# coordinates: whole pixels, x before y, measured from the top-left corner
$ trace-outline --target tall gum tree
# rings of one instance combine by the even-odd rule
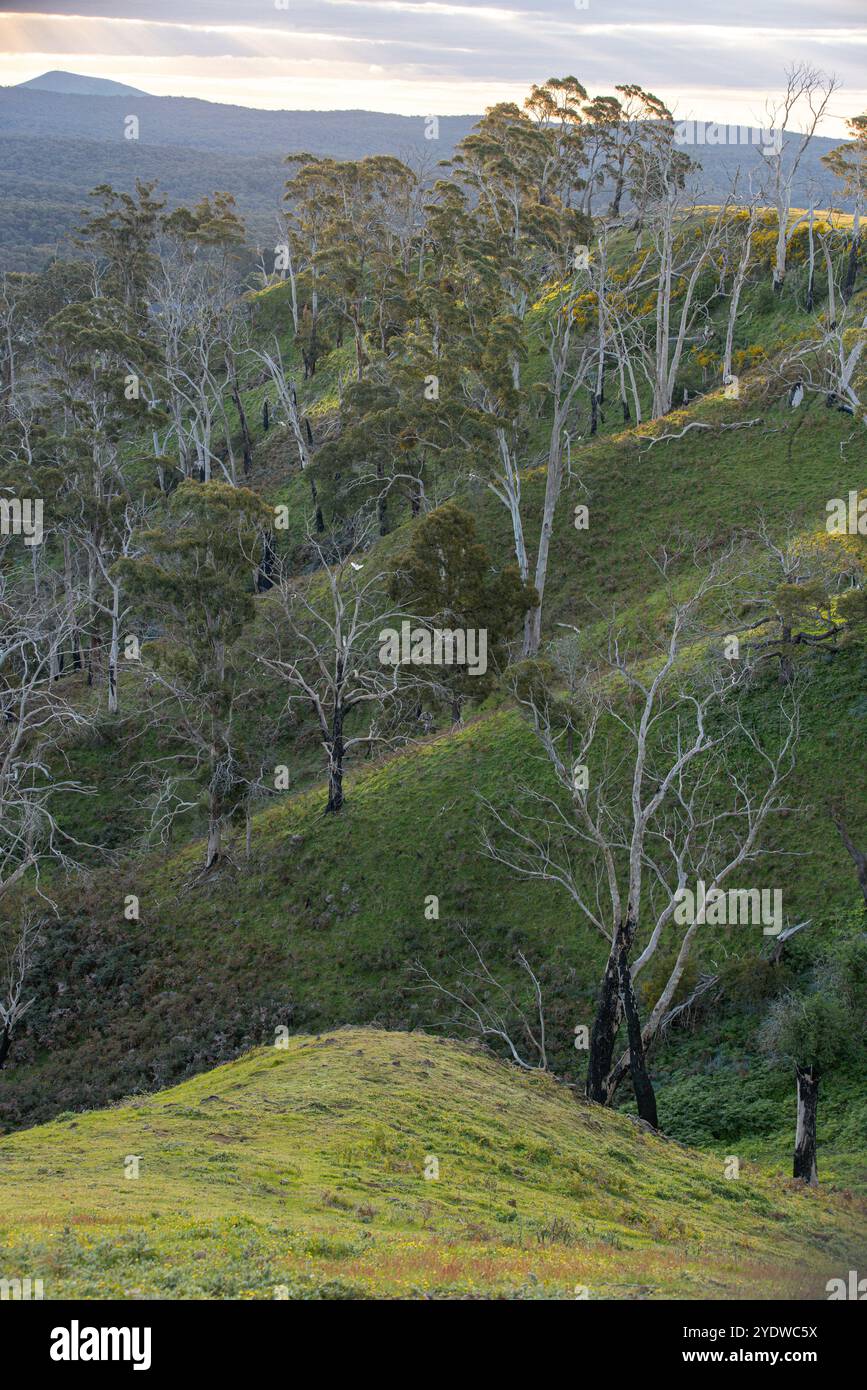
[[[720,560],[684,600],[672,594],[666,635],[645,634],[649,653],[639,655],[622,625],[613,620],[597,657],[578,640],[554,650],[554,667],[532,663],[518,669],[514,688],[553,771],[557,794],[524,786],[507,809],[485,802],[492,819],[483,832],[483,847],[490,856],[527,878],[557,883],[568,893],[580,917],[609,944],[591,1033],[586,1088],[589,1099],[610,1104],[623,1077],[631,1072],[637,1100],[647,1106],[644,1117],[656,1124],[645,1057],[674,998],[704,922],[702,917],[679,924],[675,916],[682,891],[702,880],[711,894],[759,856],[765,824],[784,807],[783,786],[793,767],[799,727],[797,696],[790,689],[780,699],[777,731],[767,741],[751,725],[749,710],[750,667],[724,660],[722,631],[707,629],[706,605],[723,600],[730,583]],[[673,962],[640,1031],[641,1051],[628,1048],[615,1063],[617,1040],[626,1009],[630,1032],[636,1040],[638,1006],[630,987],[674,934],[677,941]],[[707,651],[705,661],[687,673],[688,655],[696,643]]]

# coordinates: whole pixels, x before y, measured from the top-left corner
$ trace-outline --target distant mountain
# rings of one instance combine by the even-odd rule
[[[81,75],[61,70],[52,70],[25,82],[17,84],[17,88],[90,96],[145,95],[139,89],[120,83],[109,80]]]
[[[425,140],[425,118],[366,111],[318,111],[264,110],[173,96],[155,96],[129,89],[121,95],[101,94],[98,99],[76,92],[47,90],[27,84],[0,89],[0,132],[50,138],[83,139],[145,145],[178,146],[215,153],[284,155],[302,149],[346,159],[423,147],[436,158],[448,153],[479,118],[474,115],[439,118],[439,140]],[[139,118],[138,141],[125,140],[125,121],[129,114]]]
[[[0,89],[0,269],[33,269],[44,263],[77,224],[90,189],[103,182],[129,192],[137,179],[157,180],[171,207],[224,189],[234,195],[254,243],[272,246],[286,178],[285,156],[302,150],[347,159],[390,153],[412,160],[424,159],[429,167],[448,157],[479,117],[440,117],[438,140],[425,140],[425,119],[365,111],[266,111],[178,97],[157,97],[133,90],[96,96],[26,84]],[[130,115],[138,117],[138,139],[125,139]]]
[[[171,207],[221,189],[233,193],[254,241],[266,246],[273,236],[287,171],[283,164],[288,153],[307,151],[346,160],[387,153],[424,165],[431,173],[479,119],[474,115],[439,117],[438,139],[426,139],[426,118],[365,111],[305,111],[252,109],[182,97],[154,96],[117,83],[55,71],[14,87],[0,88],[0,268],[31,269],[43,263],[76,224],[90,188],[106,181],[121,190],[132,190],[136,177],[157,180]],[[697,144],[684,150],[702,165],[701,192],[710,203],[724,196],[739,168],[741,189],[761,180],[765,162],[756,144]],[[836,141],[816,139],[803,159],[794,191],[794,205],[803,207],[811,196],[822,206],[840,194],[820,158]],[[137,139],[127,139],[130,115],[137,117]],[[600,209],[607,202],[603,192],[595,203]]]

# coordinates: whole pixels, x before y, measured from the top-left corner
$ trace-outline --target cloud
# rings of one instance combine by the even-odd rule
[[[740,119],[761,112],[766,94],[778,90],[786,65],[806,59],[838,74],[845,86],[834,102],[838,119],[867,104],[864,75],[867,37],[863,0],[833,0],[820,8],[811,0],[729,0],[713,12],[698,11],[694,0],[654,0],[652,7],[635,0],[588,0],[587,9],[578,9],[574,0],[475,0],[258,0],[70,0],[55,0],[50,14],[35,5],[5,5],[2,19],[3,81],[15,81],[48,67],[71,67],[157,90],[190,94],[259,105],[347,105],[350,89],[356,104],[382,109],[469,111],[498,98],[514,98],[553,73],[575,72],[592,92],[611,91],[616,82],[636,81],[678,106],[678,114]]]

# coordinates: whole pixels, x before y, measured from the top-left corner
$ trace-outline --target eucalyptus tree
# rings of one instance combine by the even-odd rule
[[[165,202],[155,195],[156,182],[136,179],[134,193],[116,190],[109,184],[98,185],[90,195],[96,205],[92,211],[85,211],[75,242],[88,255],[104,262],[108,266],[107,294],[119,300],[127,311],[144,321],[148,307],[147,284],[153,265],[154,247]]]
[[[383,353],[406,320],[406,301],[411,281],[404,269],[403,245],[408,234],[407,220],[415,180],[411,169],[392,156],[373,156],[354,162],[329,161],[330,180],[326,188],[326,204],[329,214],[317,259],[330,304],[352,333],[357,380],[362,380],[368,360],[367,335]]]
[[[68,305],[44,324],[39,345],[50,390],[47,438],[60,474],[56,498],[63,511],[64,568],[69,589],[74,588],[75,544],[79,545],[85,566],[89,613],[85,623],[90,639],[87,663],[89,681],[97,676],[102,632],[98,619],[100,583],[113,553],[113,515],[130,500],[130,464],[150,458],[136,441],[149,413],[139,385],[157,368],[157,350],[141,330],[138,318],[117,301],[101,297]],[[112,705],[116,697],[116,682],[109,681],[109,700]]]
[[[57,763],[62,759],[65,740],[87,728],[91,717],[68,681],[58,682],[59,653],[72,642],[75,632],[61,581],[49,571],[36,594],[25,572],[14,561],[9,540],[0,551],[0,900],[25,878],[33,877],[38,892],[45,896],[40,884],[42,869],[50,862],[65,871],[74,866],[77,842],[58,819],[58,805],[63,799],[87,794],[90,789],[76,779],[58,774]]]
[[[684,890],[702,880],[708,903],[739,870],[754,863],[763,851],[762,836],[771,818],[785,808],[784,784],[794,765],[799,726],[797,693],[789,689],[780,697],[774,732],[767,737],[752,725],[749,701],[752,670],[748,662],[732,663],[724,658],[723,635],[708,610],[726,603],[732,580],[723,557],[684,598],[667,583],[670,608],[665,632],[644,633],[639,647],[625,624],[613,618],[596,651],[583,637],[554,646],[550,661],[517,667],[514,689],[553,772],[556,791],[522,788],[505,807],[484,801],[491,818],[482,835],[485,852],[522,876],[561,885],[573,903],[578,918],[606,941],[607,956],[591,1031],[586,1090],[590,1099],[610,1104],[625,1075],[631,1074],[641,1114],[655,1125],[655,1103],[645,1061],[681,982],[706,916],[680,912]],[[635,983],[665,944],[663,979],[654,983],[649,1015],[642,1025]],[[617,1038],[624,1018],[629,1036],[623,1054],[616,1060]],[[706,653],[698,665],[689,655],[698,648]]]
[[[523,625],[525,614],[538,602],[533,588],[521,581],[514,564],[496,570],[486,546],[479,540],[473,516],[450,501],[425,516],[418,524],[407,547],[395,558],[389,580],[389,596],[410,612],[427,615],[426,620],[442,630],[484,633],[485,670],[459,663],[436,671],[436,688],[443,688],[450,698],[454,723],[460,722],[463,705],[470,698],[480,699],[489,694],[509,660],[510,644]]]
[[[589,187],[594,182],[611,187],[611,197],[606,216],[611,220],[620,218],[623,198],[631,184],[633,193],[640,187],[632,178],[633,166],[642,162],[647,150],[652,147],[660,136],[665,140],[672,126],[673,115],[665,103],[636,84],[619,84],[615,87],[618,97],[598,96],[586,109],[586,116],[591,122],[591,138],[599,156],[593,163],[598,178],[588,180]]]
[[[446,284],[453,289],[454,308],[448,328],[447,351],[460,354],[462,390],[474,427],[487,442],[478,455],[486,483],[508,510],[520,579],[529,580],[530,564],[521,504],[523,460],[530,398],[521,378],[527,351],[526,319],[541,285],[570,276],[577,246],[588,240],[588,221],[565,201],[580,180],[580,103],[584,90],[571,78],[560,87],[553,81],[533,90],[525,113],[511,103],[494,106],[456,150],[449,182],[437,186],[429,220],[432,242],[446,253]],[[542,534],[547,535],[559,492],[561,418],[549,460],[549,484]],[[571,333],[568,329],[553,357],[556,395],[561,388]],[[547,566],[547,546],[542,546],[541,576]]]
[[[847,273],[842,288],[842,297],[846,302],[853,294],[857,280],[863,215],[867,196],[867,113],[849,119],[848,126],[850,141],[833,149],[822,156],[822,163],[841,181],[843,194],[852,203],[852,226]]]
[[[299,153],[286,157],[293,173],[285,185],[287,268],[291,267],[295,339],[301,348],[305,379],[314,375],[322,348],[322,322],[324,305],[319,257],[326,238],[326,229],[333,214],[329,189],[334,161],[307,153]],[[306,300],[299,323],[297,304],[299,285],[304,287]]]
[[[569,76],[564,78],[549,78],[543,85],[534,84],[524,104],[524,111],[531,121],[548,136],[548,146],[539,181],[538,199],[543,203],[553,196],[566,208],[571,207],[593,176],[594,170],[591,162],[586,179],[583,172],[587,164],[585,109],[588,101],[587,91],[575,77]]]
[[[782,292],[787,270],[788,247],[793,233],[803,218],[792,219],[792,202],[795,180],[806,153],[827,111],[832,97],[840,85],[838,79],[803,62],[787,68],[785,90],[779,98],[770,98],[766,104],[766,119],[775,139],[763,149],[766,166],[765,193],[776,214],[776,239],[772,272],[772,283],[775,292]],[[803,127],[800,133],[788,136],[787,131],[798,120]]]
[[[386,574],[365,563],[362,549],[351,548],[334,564],[332,548],[325,548],[320,537],[309,537],[309,544],[319,563],[314,575],[282,575],[277,586],[277,607],[269,612],[270,634],[266,649],[257,648],[257,658],[285,684],[287,708],[307,707],[320,737],[327,771],[328,787],[325,815],[337,815],[344,806],[344,773],[346,757],[361,748],[370,749],[406,740],[404,696],[415,684],[412,675],[383,659],[383,629],[408,617],[406,611],[389,604],[385,596]]]
[[[264,503],[249,490],[214,481],[202,484],[186,480],[173,493],[160,522],[141,534],[141,554],[117,562],[135,613],[155,627],[159,635],[142,647],[141,672],[149,704],[146,721],[156,727],[167,750],[157,761],[179,771],[185,781],[202,788],[207,821],[204,867],[208,870],[220,859],[225,822],[245,795],[246,781],[239,771],[249,713],[257,695],[257,685],[242,638],[254,615],[254,579],[262,534],[274,517]]]

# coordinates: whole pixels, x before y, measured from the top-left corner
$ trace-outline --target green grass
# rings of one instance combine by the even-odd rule
[[[508,806],[521,779],[551,790],[547,767],[520,716],[505,707],[479,716],[457,732],[448,730],[379,762],[357,763],[347,781],[347,803],[339,818],[324,818],[322,785],[282,798],[255,818],[251,861],[237,839],[222,870],[202,881],[200,842],[102,871],[61,891],[61,920],[50,927],[27,1037],[18,1043],[0,1090],[0,1122],[7,1126],[48,1118],[58,1110],[98,1106],[134,1091],[167,1085],[268,1039],[275,1025],[316,1030],[351,1022],[400,1029],[435,1025],[452,1029],[452,1010],[420,988],[410,966],[418,958],[438,980],[454,980],[462,950],[455,922],[464,921],[496,974],[518,987],[515,954],[523,949],[543,983],[551,1055],[557,1071],[579,1082],[583,1063],[572,1047],[574,1024],[590,1021],[605,948],[556,886],[521,880],[480,852],[480,794]],[[864,745],[851,735],[864,680],[864,652],[853,646],[828,663],[819,662],[805,693],[801,760],[790,791],[799,811],[778,821],[768,847],[780,851],[749,870],[756,887],[784,883],[784,912],[790,921],[814,918],[805,950],[812,950],[836,915],[856,906],[857,887],[850,863],[826,819],[823,800],[843,779],[863,778]],[[750,1002],[732,999],[730,1012],[701,1018],[694,1043],[677,1033],[655,1061],[662,1125],[688,1142],[747,1138],[755,1115],[777,1116],[756,1131],[782,1168],[791,1146],[792,1086],[756,1062],[757,1018]],[[820,1120],[820,1165],[839,1150],[863,1183],[867,1108],[856,1094],[845,1107],[854,1130],[837,1124],[836,1098],[844,1080],[829,1077]],[[755,953],[759,943],[741,927],[707,933],[699,945],[694,969]],[[738,1080],[751,1067],[755,1106],[737,1120]],[[122,906],[127,893],[139,896],[141,921],[125,921]],[[731,1101],[722,1132],[708,1133],[704,1115],[719,1115]],[[752,697],[757,728],[768,715],[762,688]],[[438,895],[440,920],[425,918],[425,899]],[[854,825],[863,839],[863,810]]]
[[[641,1135],[626,1116],[589,1111],[548,1080],[505,1069],[483,1055],[408,1030],[456,1031],[451,1011],[418,987],[414,959],[447,983],[455,978],[463,921],[498,976],[517,989],[516,951],[523,950],[540,975],[554,1069],[580,1086],[583,1062],[572,1046],[574,1024],[590,1021],[604,949],[556,887],[520,881],[479,853],[480,794],[507,806],[520,782],[550,789],[546,765],[521,719],[496,695],[457,732],[441,716],[439,732],[394,756],[351,765],[343,815],[324,820],[320,747],[306,728],[272,750],[293,771],[292,791],[256,816],[251,861],[231,834],[229,862],[202,880],[199,813],[184,817],[170,846],[139,858],[145,816],[128,772],[157,748],[111,720],[69,753],[70,774],[96,786],[100,795],[63,803],[64,826],[120,858],[56,888],[59,911],[33,984],[36,1000],[0,1082],[0,1129],[71,1113],[67,1119],[0,1142],[0,1172],[9,1201],[10,1274],[44,1274],[48,1294],[271,1297],[276,1284],[298,1297],[497,1292],[522,1297],[569,1296],[579,1282],[597,1296],[824,1296],[825,1279],[865,1262],[863,1210],[841,1190],[866,1188],[867,1106],[862,1078],[844,1070],[823,1080],[819,1119],[820,1195],[795,1192],[778,1175],[788,1171],[795,1111],[791,1078],[766,1066],[755,1045],[763,1002],[732,971],[757,950],[735,930],[704,937],[694,967],[729,969],[725,1000],[670,1037],[651,1061],[663,1130],[705,1156]],[[849,418],[809,398],[798,412],[764,394],[759,369],[736,403],[714,393],[657,423],[624,430],[612,399],[598,439],[577,441],[555,524],[543,619],[547,638],[566,622],[591,633],[611,603],[632,622],[658,619],[664,600],[652,559],[690,533],[713,553],[763,515],[772,531],[822,526],[826,500],[862,483]],[[783,884],[786,917],[814,921],[788,952],[795,969],[839,919],[863,922],[853,870],[824,813],[827,796],[865,785],[865,647],[853,642],[833,658],[811,660],[791,815],[776,824],[768,846],[782,854],[749,871],[752,886]],[[312,500],[287,430],[261,431],[262,385],[250,385],[244,398],[257,446],[251,483],[270,501],[290,504],[289,554],[297,555]],[[327,355],[312,382],[300,382],[284,286],[256,298],[258,339],[277,337],[316,431],[335,408],[349,348]],[[809,322],[790,297],[798,270],[784,299],[752,291],[736,344],[773,350]],[[523,508],[532,564],[544,488],[545,417],[531,423],[524,453]],[[497,562],[512,558],[507,512],[478,480],[458,490]],[[217,1071],[207,1070],[272,1040],[276,1026],[312,1033],[346,1024],[396,1030],[293,1038],[288,1052],[257,1052]],[[413,524],[396,504],[367,564],[383,566],[406,544]],[[769,724],[778,690],[770,677],[751,699],[756,728]],[[418,1166],[430,1151],[447,1157],[439,1183],[425,1182]],[[745,1166],[737,1184],[721,1179],[723,1157],[736,1154]],[[855,841],[867,839],[867,809],[852,797]],[[142,1153],[143,1178],[124,1181],[121,1159]],[[713,427],[651,444],[651,439],[696,421]],[[136,716],[135,686],[122,680],[122,714]],[[140,897],[141,922],[123,920],[125,894]],[[574,530],[575,503],[590,504],[590,531]],[[527,361],[528,382],[541,374],[540,341]],[[440,920],[424,917],[427,895],[440,897]],[[124,1109],[81,1114],[135,1093]],[[692,392],[704,384],[694,363],[683,374]],[[762,424],[737,431],[718,427],[758,416]]]
[[[345,1029],[321,1037],[294,1036],[285,1048],[263,1048],[180,1086],[103,1111],[74,1115],[0,1141],[4,1206],[0,1236],[0,1278],[43,1278],[45,1298],[212,1298],[433,1297],[574,1298],[582,1285],[590,1298],[681,1297],[824,1298],[826,1280],[863,1263],[867,1250],[867,1206],[845,1194],[811,1193],[749,1162],[736,1180],[724,1178],[724,1152],[707,1156],[645,1134],[628,1118],[587,1104],[548,1077],[517,1072],[475,1048],[424,1035]],[[140,1158],[138,1179],[124,1176],[130,1155]]]

